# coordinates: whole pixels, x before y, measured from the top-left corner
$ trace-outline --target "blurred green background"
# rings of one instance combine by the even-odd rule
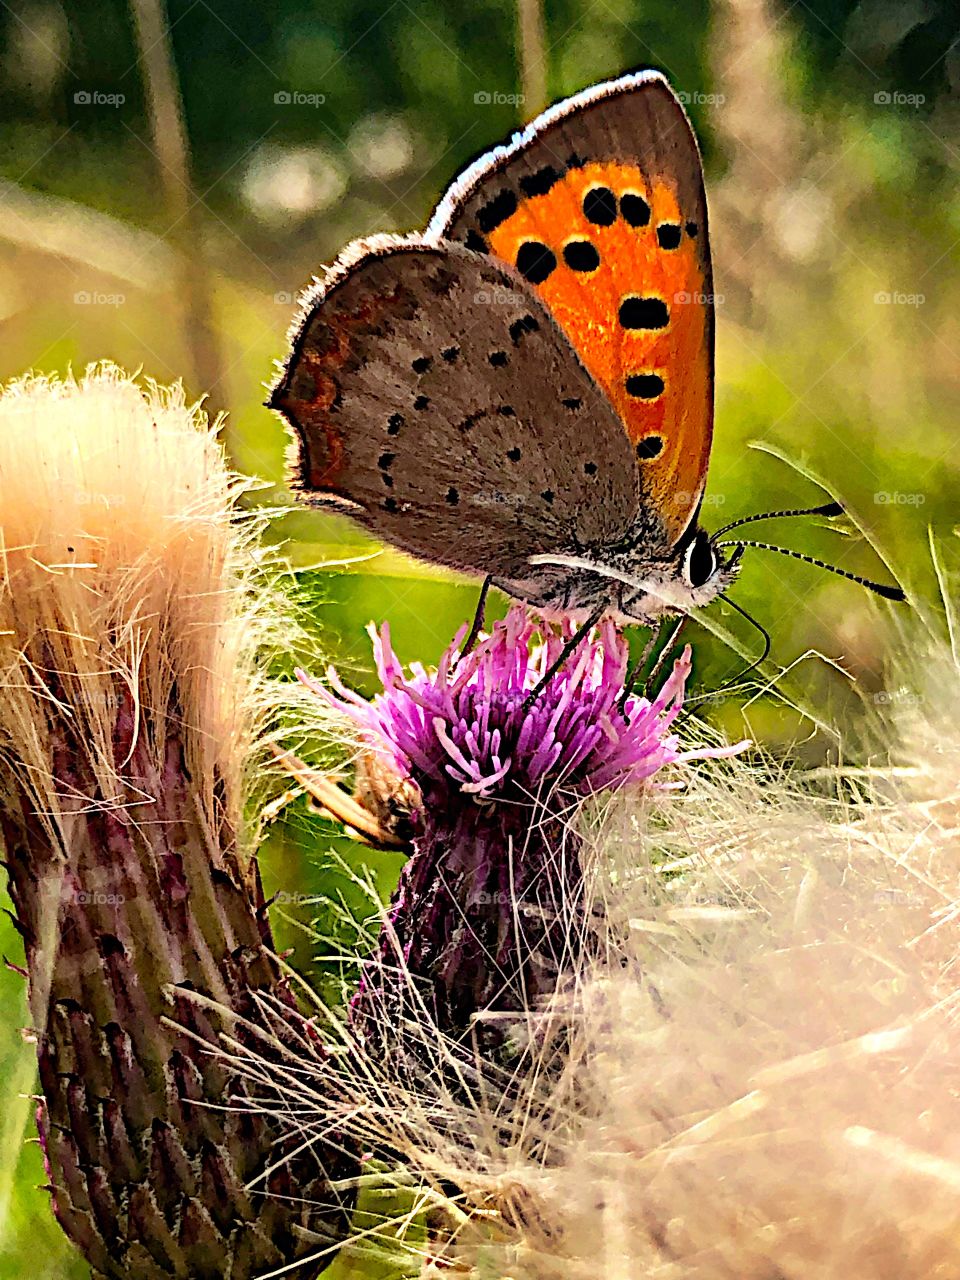
[[[237,469],[263,479],[260,502],[290,505],[282,484],[285,434],[261,402],[302,285],[352,237],[420,226],[453,174],[552,100],[638,65],[661,68],[684,97],[703,142],[711,203],[718,312],[718,421],[704,523],[713,527],[748,512],[823,500],[807,479],[749,443],[763,439],[825,478],[906,585],[935,609],[926,527],[952,541],[958,469],[956,418],[960,347],[960,100],[960,12],[953,0],[610,0],[552,0],[545,8],[502,0],[276,0],[268,6],[234,0],[119,0],[8,0],[0,6],[2,144],[0,148],[0,373],[77,368],[105,356],[165,383],[177,379],[227,415],[226,440]],[[319,566],[372,550],[349,525],[295,509],[271,526],[300,573],[297,594],[314,641],[302,660],[332,657],[362,689],[372,689],[364,622],[389,618],[401,657],[434,659],[473,608],[476,590],[387,554],[330,571]],[[776,663],[792,669],[787,685],[857,741],[888,660],[880,608],[860,589],[805,566],[758,552],[749,557],[734,596],[772,631]],[[49,1214],[38,1150],[22,1146],[33,1051],[13,1031],[26,1017],[21,978],[7,971],[1,979],[5,1016],[0,1058],[5,1093],[0,1180],[0,1278],[84,1275]],[[299,802],[271,832],[263,862],[269,889],[327,895],[329,905],[298,905],[279,929],[303,969],[320,973],[322,950],[299,925],[318,918],[320,935],[349,945],[336,900],[356,910],[357,895],[326,856],[332,847],[369,866],[384,889],[397,873],[398,858],[359,855]],[[708,703],[708,714],[730,734],[747,727],[777,752],[817,763],[836,746],[775,698]],[[776,537],[856,571],[887,576],[864,537],[805,523],[776,529]],[[736,670],[740,659],[693,625],[700,685],[708,689]],[[713,611],[753,648],[757,634],[720,604]],[[18,959],[17,937],[5,926],[2,949]]]

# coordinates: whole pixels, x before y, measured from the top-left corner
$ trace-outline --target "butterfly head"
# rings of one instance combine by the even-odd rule
[[[742,548],[738,547],[726,558],[721,549],[706,531],[697,527],[692,536],[680,549],[673,562],[675,566],[674,575],[678,589],[689,596],[690,605],[696,607],[708,603],[731,585],[739,573]]]
[[[618,611],[631,622],[649,623],[665,615],[684,614],[708,604],[730,586],[739,572],[742,551],[737,547],[727,558],[704,529],[697,527],[662,559],[649,559],[641,552],[636,553],[630,566],[637,589],[631,592],[628,588],[622,593]]]
[[[685,614],[709,603],[729,587],[739,572],[742,549],[736,546],[727,558],[706,530],[696,527],[662,555],[651,555],[648,540],[641,536],[618,547],[606,547],[591,555],[546,554],[529,557],[536,573],[546,575],[529,582],[504,584],[507,590],[528,600],[537,607],[554,607],[575,615],[586,614],[606,600],[610,614],[624,623],[650,624],[665,616]]]

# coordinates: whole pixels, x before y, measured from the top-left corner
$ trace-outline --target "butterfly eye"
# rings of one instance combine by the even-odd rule
[[[688,585],[693,588],[697,588],[707,583],[716,572],[719,566],[718,556],[706,533],[700,529],[691,542],[686,553],[683,570]]]

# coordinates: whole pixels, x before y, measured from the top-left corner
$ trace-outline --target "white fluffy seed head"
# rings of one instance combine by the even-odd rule
[[[114,742],[119,692],[126,688],[149,713],[155,751],[162,756],[168,708],[179,704],[185,722],[179,727],[189,766],[210,821],[225,795],[235,810],[226,819],[239,823],[240,778],[249,752],[253,715],[243,540],[231,522],[238,485],[226,469],[220,444],[199,407],[187,405],[181,388],[141,387],[115,367],[105,365],[90,369],[80,380],[29,376],[7,386],[0,396],[0,622],[0,745],[7,760],[29,780],[39,810],[55,821],[57,806],[48,767],[49,733],[61,716],[76,728],[103,796],[117,794]],[[211,789],[216,778],[226,782],[216,803]]]

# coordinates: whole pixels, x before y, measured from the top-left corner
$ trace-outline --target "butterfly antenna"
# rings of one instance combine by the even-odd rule
[[[740,518],[724,526],[715,532],[711,537],[712,541],[718,538],[734,529],[750,523],[769,519],[804,516],[813,516],[836,517],[843,514],[844,510],[841,504],[836,501],[810,508],[788,509],[755,514]]]
[[[759,541],[739,540],[714,543],[719,547],[753,548],[766,550],[787,556],[815,566],[857,583],[880,597],[895,601],[906,601],[906,594],[900,586],[879,583],[804,553]]]

